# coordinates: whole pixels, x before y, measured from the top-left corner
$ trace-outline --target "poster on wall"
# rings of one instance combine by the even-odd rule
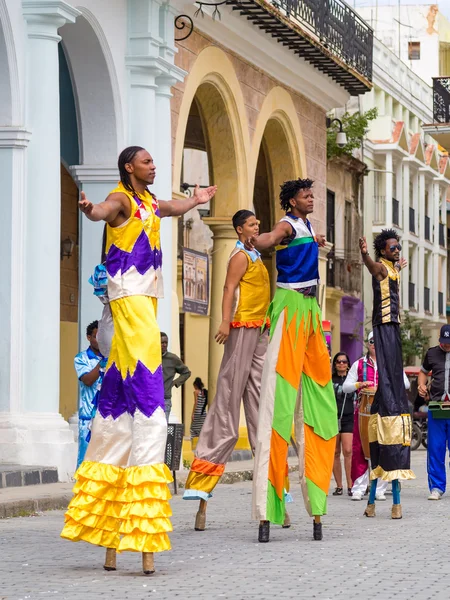
[[[183,311],[203,315],[208,315],[209,293],[209,259],[207,254],[195,251],[187,248],[183,248]]]

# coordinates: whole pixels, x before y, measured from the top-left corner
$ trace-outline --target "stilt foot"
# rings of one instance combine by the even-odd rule
[[[143,552],[142,555],[143,573],[146,575],[151,575],[155,572],[154,563],[154,554],[149,552]]]
[[[319,522],[314,521],[313,524],[313,538],[315,541],[319,541],[323,539],[322,524],[323,523]]]
[[[116,549],[114,548],[107,548],[106,551],[105,561],[104,566],[104,570],[109,571],[115,571],[116,569]]]
[[[364,512],[364,515],[367,517],[375,517],[376,515],[375,507],[375,503],[371,504],[367,504],[367,506]]]
[[[269,542],[270,536],[270,522],[268,521],[261,521],[259,527],[258,541],[261,543],[265,543]]]
[[[282,526],[284,528],[290,528],[291,526],[291,522],[290,517],[287,511],[285,511],[285,518],[284,522]]]

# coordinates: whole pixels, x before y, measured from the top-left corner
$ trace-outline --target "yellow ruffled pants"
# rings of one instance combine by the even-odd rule
[[[157,552],[171,549],[168,532],[172,530],[170,501],[171,495],[167,484],[173,479],[164,461],[167,427],[165,415],[161,364],[160,335],[156,320],[154,299],[143,296],[132,296],[111,302],[115,330],[109,359],[92,428],[92,434],[85,459],[75,475],[74,497],[67,510],[65,526],[60,536],[71,541],[84,541],[120,551]]]

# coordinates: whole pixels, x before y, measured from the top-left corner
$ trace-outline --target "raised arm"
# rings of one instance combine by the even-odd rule
[[[184,200],[159,201],[159,208],[161,217],[170,217],[183,215],[190,210],[195,207],[206,203],[212,199],[216,192],[218,186],[211,186],[207,188],[200,188],[196,185],[193,196]]]
[[[123,220],[128,219],[131,213],[131,209],[130,202],[126,195],[122,193],[113,193],[108,196],[105,201],[98,204],[94,204],[86,198],[85,192],[81,192],[81,198],[79,202],[79,209],[92,221],[105,221],[108,223],[112,223],[122,215]]]
[[[361,237],[363,238],[359,238],[359,243],[362,259],[365,265],[369,271],[376,279],[380,281],[387,276],[387,269],[382,263],[376,262],[372,259],[368,253],[367,242],[365,237]]]

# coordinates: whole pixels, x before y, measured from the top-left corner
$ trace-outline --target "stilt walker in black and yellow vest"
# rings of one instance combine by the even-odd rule
[[[383,231],[374,239],[376,262],[368,255],[366,238],[360,238],[359,243],[363,262],[372,275],[373,299],[373,313],[372,318],[375,346],[377,351],[378,385],[372,406],[369,424],[369,438],[372,469],[370,474],[371,484],[368,504],[364,514],[368,517],[375,517],[375,497],[378,478],[392,482],[393,503],[391,515],[393,519],[402,519],[399,479],[415,479],[410,467],[411,420],[403,377],[402,349],[400,331],[400,307],[399,294],[400,270],[407,265],[407,261],[400,257],[401,246],[397,232],[391,228]]]

